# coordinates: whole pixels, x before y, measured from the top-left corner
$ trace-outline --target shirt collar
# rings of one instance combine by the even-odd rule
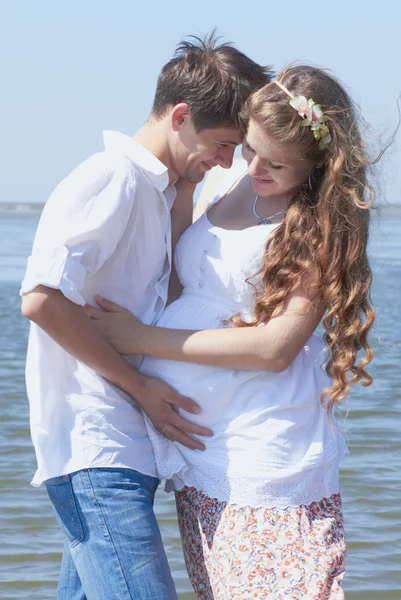
[[[106,151],[123,154],[139,167],[145,174],[149,180],[159,191],[164,192],[169,185],[169,177],[167,167],[160,161],[147,149],[132,138],[126,135],[116,131],[103,131],[103,138]]]

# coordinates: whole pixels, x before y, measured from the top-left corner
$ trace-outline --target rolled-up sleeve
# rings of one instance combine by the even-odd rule
[[[24,295],[41,285],[60,290],[68,299],[82,306],[86,301],[84,290],[87,277],[97,272],[113,253],[126,228],[132,211],[136,210],[135,195],[135,171],[131,162],[123,156],[117,159],[104,153],[93,156],[78,167],[58,186],[49,199],[43,211],[35,238],[32,253],[28,260],[26,273],[19,294]]]

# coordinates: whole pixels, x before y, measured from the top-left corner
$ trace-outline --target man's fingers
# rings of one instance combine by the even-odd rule
[[[96,295],[95,298],[96,303],[103,309],[109,312],[119,312],[125,309],[117,304],[98,295]]]
[[[200,414],[201,410],[200,406],[193,400],[174,392],[169,398],[169,402],[187,412],[194,414]]]
[[[213,432],[205,427],[195,424],[189,421],[178,414],[175,413],[171,415],[170,421],[172,425],[183,432],[197,435],[206,436],[210,437],[213,436]]]
[[[198,440],[192,438],[181,430],[170,424],[162,430],[162,434],[170,440],[175,441],[191,449],[197,449],[202,451],[206,449],[204,444]]]
[[[190,422],[176,413],[171,420],[174,425],[180,429],[187,432],[199,435],[212,436],[213,432],[210,430]],[[174,408],[176,407],[193,414],[199,414],[201,410],[200,406],[194,401],[175,392],[169,399]]]

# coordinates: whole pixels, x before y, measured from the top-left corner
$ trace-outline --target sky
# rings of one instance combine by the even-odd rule
[[[234,42],[237,47],[259,63],[272,65],[277,72],[289,62],[305,62],[330,69],[346,86],[373,128],[368,137],[373,149],[383,147],[398,123],[397,99],[401,92],[400,48],[401,4],[388,0],[370,4],[358,0],[306,3],[293,0],[281,1],[255,0],[251,3],[242,3],[235,0],[205,0],[201,2],[113,0],[0,0],[0,202],[43,203],[57,184],[76,166],[93,153],[102,149],[102,130],[113,129],[131,135],[146,121],[151,108],[157,77],[161,68],[172,56],[177,43],[190,34],[204,35],[216,27],[224,40]],[[377,181],[387,203],[401,202],[401,133],[377,169]]]

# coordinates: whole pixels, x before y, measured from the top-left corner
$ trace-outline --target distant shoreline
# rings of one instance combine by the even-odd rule
[[[15,215],[19,214],[24,215],[35,214],[39,214],[43,211],[44,204],[36,203],[4,203],[0,202],[0,214],[4,214]],[[381,216],[391,217],[392,215],[397,216],[401,215],[401,203],[396,204],[378,204],[373,212],[373,213],[377,213]]]
[[[24,214],[35,213],[41,213],[45,204],[37,203],[0,203],[0,213]]]

